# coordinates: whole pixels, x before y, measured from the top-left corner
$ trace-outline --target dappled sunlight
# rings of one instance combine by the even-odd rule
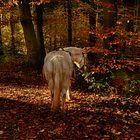
[[[12,100],[16,100],[24,102],[32,103],[37,104],[35,103],[39,104],[44,103],[50,101],[50,93],[47,88],[47,85],[43,87],[36,86],[32,86],[32,87],[29,85],[23,86],[7,85],[6,86],[1,84],[0,85],[0,97],[6,98]]]

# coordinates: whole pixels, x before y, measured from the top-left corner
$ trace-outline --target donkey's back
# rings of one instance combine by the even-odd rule
[[[51,92],[52,100],[52,105],[51,109],[54,111],[58,110],[60,106],[60,97],[62,97],[62,109],[64,109],[64,105],[67,91],[69,90],[71,83],[71,79],[73,71],[73,63],[71,59],[71,57],[68,52],[62,51],[53,51],[49,53],[48,53],[45,58],[44,61],[43,74],[44,72],[45,77],[48,82],[48,85]]]

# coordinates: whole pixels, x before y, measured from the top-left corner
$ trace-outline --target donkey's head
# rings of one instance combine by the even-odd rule
[[[83,53],[82,48],[72,47],[67,47],[62,49],[62,50],[69,52],[71,56],[72,60],[77,66],[78,68],[82,68],[84,65],[84,69],[85,69],[87,61],[87,55]]]

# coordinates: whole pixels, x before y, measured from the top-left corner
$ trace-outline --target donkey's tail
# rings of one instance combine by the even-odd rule
[[[51,106],[52,111],[56,112],[57,111],[59,110],[60,106],[60,96],[61,92],[60,87],[60,76],[57,72],[54,77],[54,93],[52,103],[52,108]]]

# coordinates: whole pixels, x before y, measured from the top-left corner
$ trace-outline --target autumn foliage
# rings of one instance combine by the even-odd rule
[[[114,139],[121,140],[140,140],[140,73],[139,75],[140,67],[140,18],[139,12],[140,4],[138,0],[51,0],[4,0],[0,2],[0,139],[19,140],[50,140],[55,139],[78,140],[91,140],[89,139],[110,140]],[[53,114],[50,110],[51,100],[51,96],[46,82],[42,75],[41,70],[37,71],[29,62],[29,58],[35,58],[34,63],[36,66],[36,60],[41,59],[44,54],[40,50],[45,50],[47,52],[67,46],[69,41],[74,46],[83,48],[83,53],[86,53],[88,61],[87,66],[87,70],[76,68],[76,76],[72,81],[72,100],[66,103],[66,113],[59,113]],[[21,5],[24,3],[28,5],[28,13],[25,5]],[[21,16],[21,10],[25,13]],[[42,35],[42,43],[38,43],[41,39]],[[35,34],[33,39],[31,33]],[[42,17],[42,21],[40,23],[40,17]],[[32,32],[28,32],[32,28]],[[29,21],[31,26],[28,25]],[[26,14],[26,19],[24,15]]]

